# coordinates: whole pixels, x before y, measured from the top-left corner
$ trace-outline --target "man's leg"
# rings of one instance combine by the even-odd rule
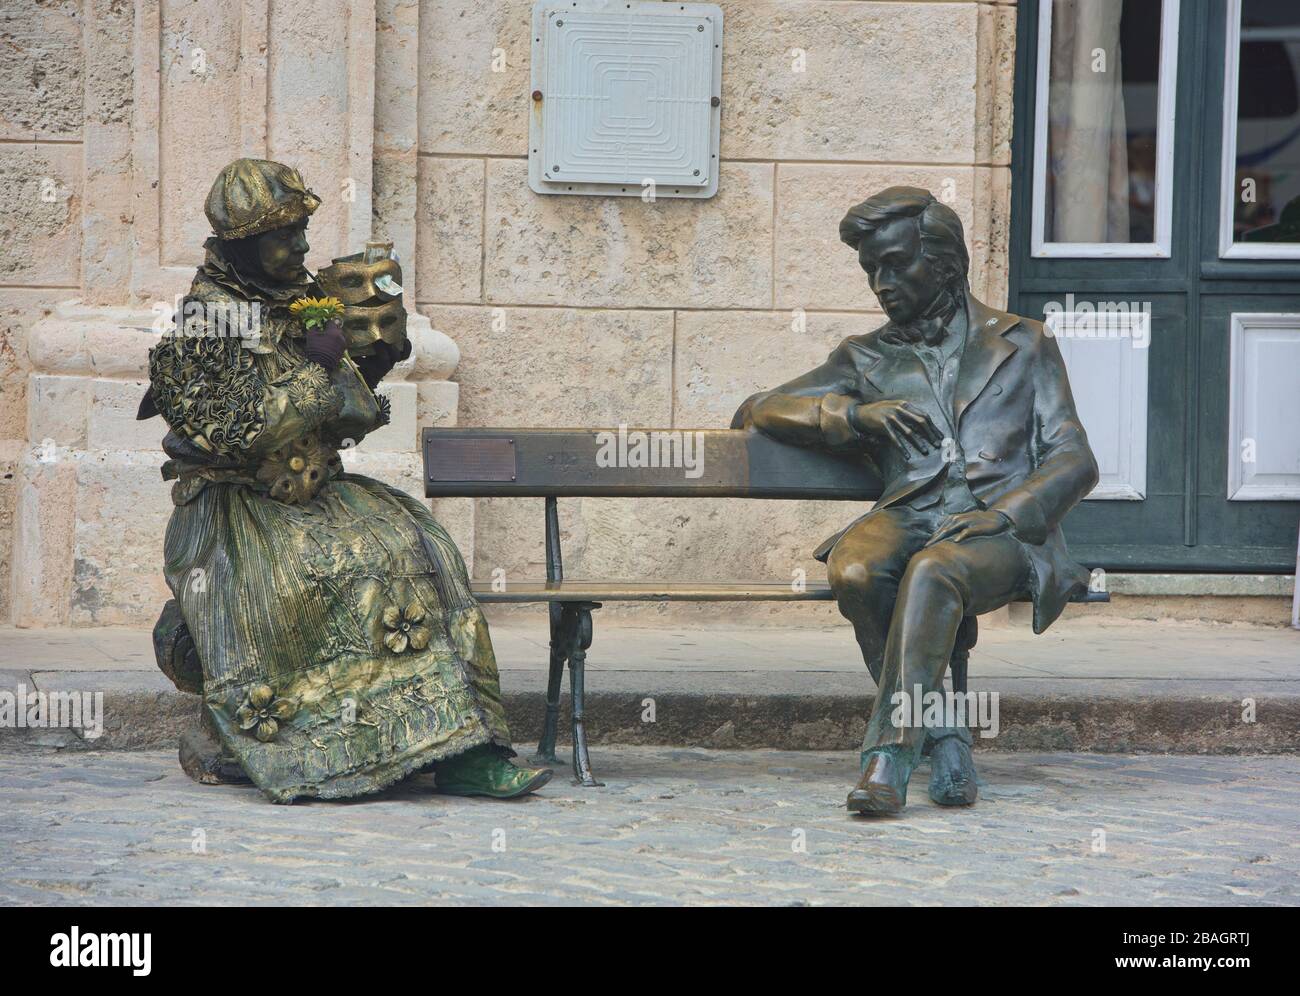
[[[903,573],[909,560],[927,542],[940,517],[933,512],[921,513],[905,508],[882,510],[856,524],[837,544],[828,562],[828,575],[841,613],[853,623],[855,634],[873,681],[879,686],[888,630]],[[977,790],[969,730],[943,728],[928,731],[925,752],[931,754],[931,797],[941,805],[973,804]]]
[[[1008,533],[956,543],[947,541],[922,549],[910,561],[900,583],[884,651],[884,662],[876,699],[863,743],[864,779],[850,796],[850,808],[866,812],[897,812],[905,801],[907,783],[924,744],[926,730],[911,725],[909,713],[898,726],[892,721],[898,694],[906,692],[908,701],[940,687],[963,616],[985,613],[1012,601],[1028,588],[1029,566],[1019,542]]]
[[[936,804],[946,806],[964,806],[974,804],[978,795],[978,779],[972,755],[973,739],[969,727],[964,722],[948,726],[927,728],[922,755],[930,758],[929,796]],[[976,616],[966,616],[957,630],[956,644],[966,646],[968,652],[974,638],[974,632],[967,632],[968,626],[972,631],[976,623]],[[953,656],[958,652],[955,644]],[[956,688],[950,679],[954,693]]]
[[[853,624],[856,638],[873,681],[879,684],[883,665],[885,644],[900,582],[909,560],[928,540],[941,517],[933,512],[919,512],[904,507],[880,511],[853,526],[835,547],[828,561],[828,577],[841,613]],[[964,731],[934,730],[932,741],[950,735],[961,737]],[[934,745],[927,742],[926,753]]]
[[[927,542],[937,520],[905,507],[878,510],[852,526],[835,546],[827,562],[828,579],[840,611],[852,624],[867,667],[878,686],[881,677],[887,636],[900,584],[910,559]]]

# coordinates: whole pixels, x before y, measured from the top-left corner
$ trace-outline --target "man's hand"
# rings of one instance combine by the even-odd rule
[[[931,445],[937,448],[941,445],[944,437],[927,414],[908,402],[891,400],[857,405],[851,410],[850,421],[854,428],[866,435],[891,441],[905,453],[909,446],[923,456],[929,454]]]
[[[1011,520],[1002,512],[991,510],[979,510],[947,516],[939,525],[926,544],[927,547],[949,540],[957,544],[976,537],[997,535],[1010,529],[1012,525]]]

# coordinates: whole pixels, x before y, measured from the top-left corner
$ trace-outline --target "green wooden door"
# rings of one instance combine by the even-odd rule
[[[1009,307],[1018,313],[1054,319],[1084,421],[1102,465],[1102,487],[1067,518],[1065,530],[1071,550],[1084,564],[1109,570],[1294,571],[1300,514],[1300,21],[1300,3],[1290,0],[1081,0],[1068,4],[1031,0],[1019,5]]]

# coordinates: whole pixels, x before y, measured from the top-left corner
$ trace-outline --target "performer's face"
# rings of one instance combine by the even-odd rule
[[[309,248],[305,235],[306,221],[301,223],[271,230],[259,236],[256,245],[258,263],[267,276],[278,282],[291,283],[300,281],[304,273],[305,256]]]
[[[891,220],[863,237],[859,244],[859,262],[869,279],[869,283],[889,318],[895,323],[906,324],[924,312],[944,289],[946,276],[923,251],[917,218],[905,217]]]

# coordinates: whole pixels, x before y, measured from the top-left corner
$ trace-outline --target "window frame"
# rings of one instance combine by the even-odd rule
[[[1105,258],[1122,259],[1145,258],[1170,258],[1172,250],[1172,211],[1178,63],[1178,33],[1180,0],[1162,0],[1157,104],[1155,240],[1143,243],[1097,242],[1049,242],[1044,239],[1046,215],[1046,173],[1053,0],[1041,0],[1038,13],[1037,62],[1036,69],[1031,224],[1031,256],[1035,258]]]
[[[1233,237],[1236,191],[1237,123],[1239,97],[1242,0],[1227,0],[1224,53],[1223,114],[1220,172],[1220,199],[1218,253],[1220,259],[1300,260],[1300,243],[1252,243],[1235,241]]]

